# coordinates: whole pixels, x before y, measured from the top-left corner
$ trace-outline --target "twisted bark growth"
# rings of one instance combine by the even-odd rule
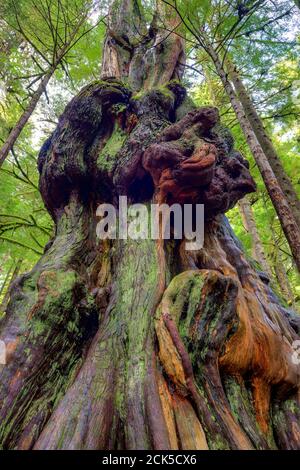
[[[104,46],[101,73],[101,79],[113,78],[126,79],[133,90],[138,91],[142,89],[151,89],[167,83],[171,80],[181,80],[184,71],[185,57],[184,39],[180,33],[180,21],[174,9],[169,5],[163,4],[160,0],[156,1],[156,10],[149,28],[147,28],[138,0],[114,0],[111,5],[108,17],[108,28]]]
[[[270,289],[265,278],[261,279],[247,260],[222,214],[247,192],[254,190],[254,184],[244,159],[233,150],[232,139],[219,123],[217,109],[204,107],[188,113],[176,123],[176,110],[184,105],[184,88],[172,82],[163,90],[153,90],[137,98],[121,82],[105,80],[87,86],[67,107],[56,130],[42,148],[39,159],[41,193],[57,227],[56,236],[33,271],[19,278],[14,287],[7,315],[1,323],[1,339],[7,344],[8,360],[1,372],[1,444],[3,448],[70,449],[161,448],[236,449],[298,448],[297,393],[299,382],[299,367],[292,363],[292,341],[296,338],[297,320],[281,306]],[[207,219],[205,245],[199,252],[185,252],[184,245],[152,240],[99,242],[95,238],[96,206],[103,200],[114,202],[117,195],[126,193],[132,202],[154,198],[162,202],[205,202]],[[168,192],[162,176],[164,172],[170,175]]]

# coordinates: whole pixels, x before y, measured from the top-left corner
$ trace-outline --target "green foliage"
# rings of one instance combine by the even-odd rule
[[[0,295],[0,303],[6,291],[10,278],[6,279],[9,269],[22,259],[21,271],[27,271],[35,264],[49,239],[53,236],[53,223],[44,207],[38,188],[38,173],[36,164],[38,151],[43,142],[55,128],[58,118],[73,95],[93,79],[98,78],[101,49],[105,32],[105,26],[100,20],[104,14],[101,7],[96,12],[97,3],[85,0],[68,1],[28,0],[21,1],[5,0],[0,6],[0,145],[4,142],[13,126],[21,115],[37,85],[53,61],[57,52],[63,45],[73,26],[90,10],[90,15],[84,19],[73,41],[73,46],[65,57],[61,67],[56,69],[55,74],[40,101],[32,117],[0,171],[1,200],[0,205],[0,283],[4,288]],[[50,12],[46,13],[49,5]]]

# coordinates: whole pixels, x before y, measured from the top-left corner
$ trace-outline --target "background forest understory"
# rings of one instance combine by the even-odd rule
[[[37,154],[42,144],[56,126],[58,118],[71,98],[85,85],[99,78],[101,57],[106,27],[107,1],[71,0],[3,0],[0,6],[0,140],[2,145],[37,91],[43,79],[50,73],[49,81],[42,89],[36,106],[0,169],[0,317],[7,306],[9,285],[18,274],[30,270],[39,258],[53,233],[53,223],[43,204],[38,188]],[[189,7],[199,19],[201,29],[212,37],[216,48],[236,69],[273,143],[284,169],[296,192],[300,197],[300,105],[299,26],[300,22],[299,5],[296,1],[190,0]],[[184,82],[192,99],[198,106],[211,105],[219,108],[222,121],[232,132],[237,150],[249,161],[251,173],[257,184],[257,192],[245,197],[246,203],[238,205],[227,214],[234,229],[249,255],[270,272],[274,291],[289,305],[300,308],[300,280],[287,242],[265,186],[223,86],[206,51],[197,44],[192,34],[186,29],[187,58]],[[148,0],[141,3],[150,21],[154,2]],[[252,221],[250,228],[245,219],[245,210]]]

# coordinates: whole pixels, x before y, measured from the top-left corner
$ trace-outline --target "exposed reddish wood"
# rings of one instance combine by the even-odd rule
[[[176,423],[181,444],[181,448],[189,450],[191,449],[200,450],[208,450],[208,447],[203,429],[191,404],[186,398],[180,396],[175,393],[173,396],[173,406]]]
[[[254,191],[255,185],[249,173],[247,162],[236,152],[224,158],[216,145],[204,142],[210,136],[210,131],[218,122],[219,118],[217,109],[206,107],[189,113],[179,122],[165,129],[158,138],[155,144],[148,147],[143,157],[143,167],[151,173],[160,202],[166,201],[169,203],[200,202],[205,204],[206,216],[226,210],[233,206],[238,199],[248,192]]]
[[[174,412],[172,404],[172,397],[165,381],[160,373],[157,374],[158,379],[159,393],[162,406],[163,414],[168,430],[169,439],[170,441],[170,445],[172,449],[177,450],[179,443],[178,443],[176,427]]]
[[[253,396],[256,413],[257,421],[263,432],[267,434],[269,427],[270,400],[270,393],[271,389],[270,385],[265,382],[259,377],[253,377],[252,383],[253,391]]]

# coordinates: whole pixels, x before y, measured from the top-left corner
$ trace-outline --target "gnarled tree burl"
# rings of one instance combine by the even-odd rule
[[[0,337],[7,345],[7,364],[0,370],[0,440],[2,448],[32,449],[295,449],[300,447],[299,405],[299,366],[292,362],[292,343],[297,337],[299,326],[296,315],[282,306],[270,288],[268,278],[247,260],[224,215],[243,195],[256,190],[247,163],[234,149],[231,135],[220,123],[217,109],[208,107],[195,108],[190,102],[180,81],[184,62],[184,42],[181,34],[171,33],[179,20],[161,7],[147,30],[136,1],[114,1],[111,9],[103,60],[101,80],[86,86],[67,106],[55,131],[42,147],[39,157],[40,189],[46,206],[56,224],[55,238],[46,247],[44,255],[31,272],[20,277],[14,284],[7,313],[0,325]],[[204,203],[206,222],[204,248],[196,252],[184,250],[185,241],[129,240],[98,241],[96,237],[96,207],[103,202],[117,203],[118,195],[127,195],[131,202]],[[158,16],[169,26],[166,31],[159,27]]]

